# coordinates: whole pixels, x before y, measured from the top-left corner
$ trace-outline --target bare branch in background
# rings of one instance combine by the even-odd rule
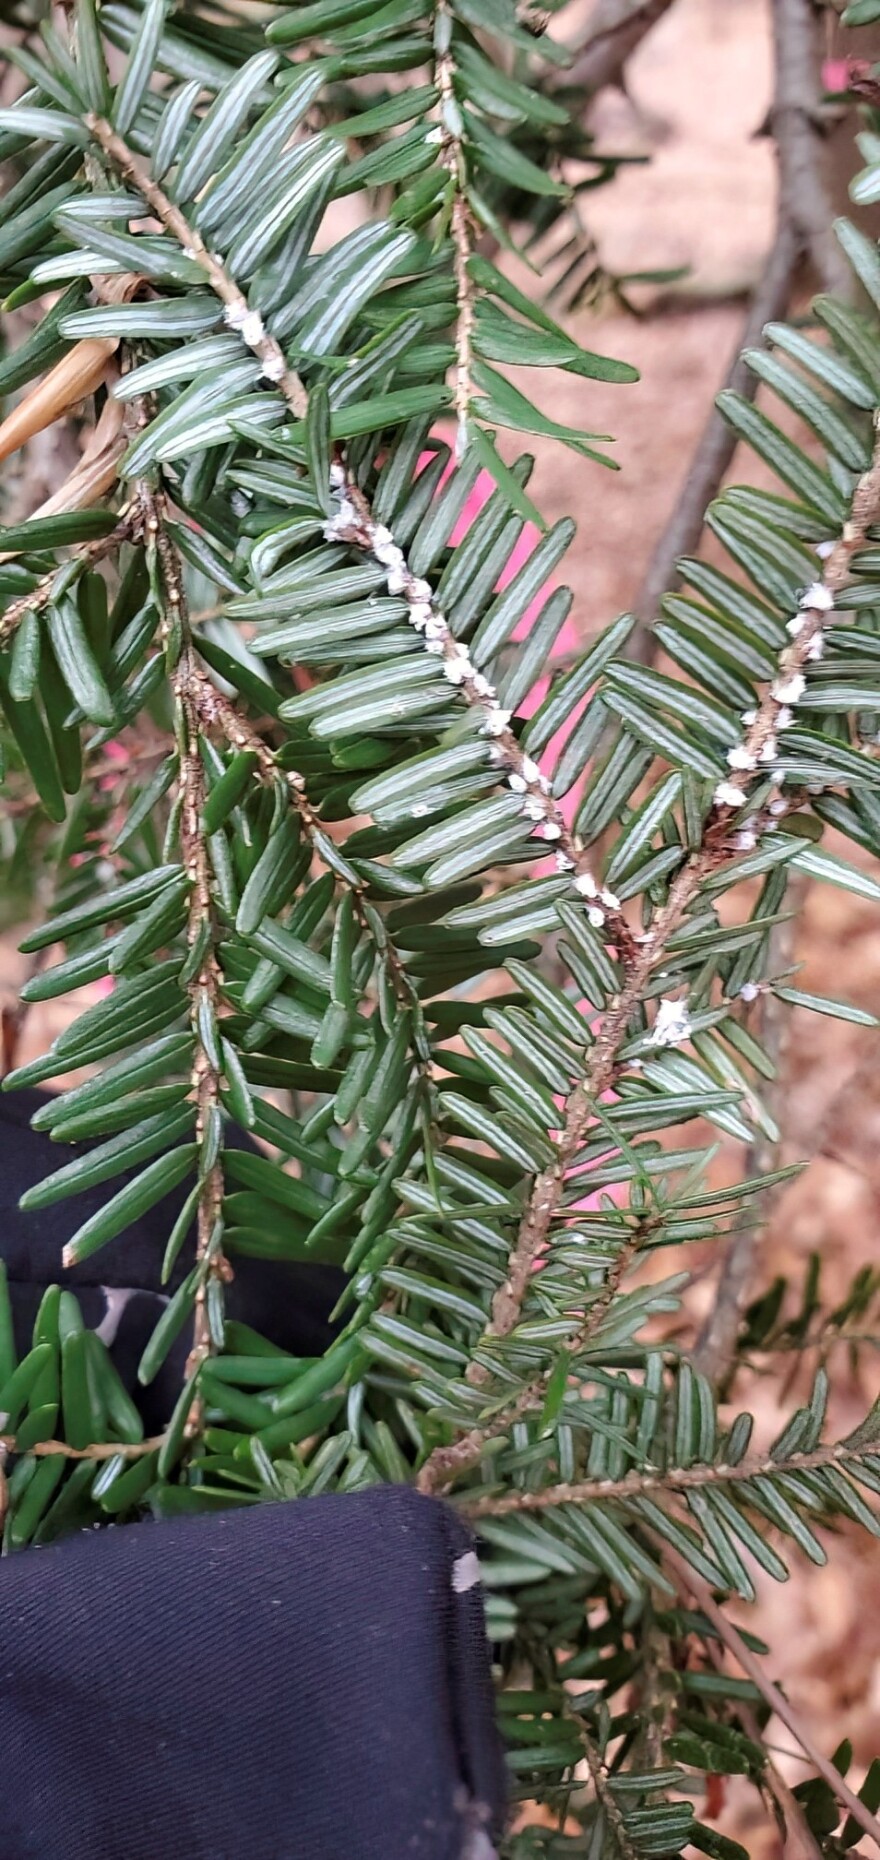
[[[763,1777],[765,1789],[773,1801],[779,1818],[785,1829],[783,1860],[823,1860],[822,1851],[810,1829],[802,1804],[794,1794],[782,1773],[767,1752]],[[756,1718],[748,1706],[740,1702],[738,1709],[739,1716],[748,1736],[757,1744],[761,1744],[761,1730]]]
[[[678,559],[696,549],[702,533],[706,508],[718,490],[733,457],[738,438],[733,429],[713,406],[698,442],[681,491],[677,495],[671,516],[655,547],[634,606],[641,623],[638,635],[630,641],[629,653],[646,663],[654,656],[655,644],[651,630],[664,595],[676,585]],[[723,386],[753,398],[758,382],[743,360],[742,350],[760,344],[765,324],[783,316],[789,300],[799,253],[799,241],[792,225],[783,218],[778,225],[765,269],[754,295]]]
[[[776,228],[766,266],[756,288],[724,386],[753,399],[759,383],[742,359],[742,350],[762,345],[764,326],[786,313],[799,263],[807,258],[822,289],[847,299],[851,294],[851,275],[832,233],[834,210],[824,173],[823,132],[819,107],[819,68],[818,22],[811,0],[773,0],[772,13],[776,86],[767,124],[775,142],[778,170],[778,207]],[[677,584],[676,560],[696,549],[702,533],[705,509],[721,486],[737,445],[737,436],[713,407],[699,440],[672,515],[656,545],[634,606],[641,623],[640,634],[630,642],[630,654],[648,663],[655,649],[651,633],[663,596]]]
[[[780,217],[792,224],[803,252],[809,259],[822,289],[846,299],[852,294],[852,275],[832,231],[834,210],[826,179],[819,83],[821,55],[818,14],[811,0],[773,0],[772,11],[775,64],[775,91],[769,119],[778,157]]]
[[[620,82],[625,64],[646,35],[671,6],[671,0],[599,0],[591,14],[586,37],[578,47],[571,47],[578,52],[575,62],[566,76],[566,82],[594,92],[607,85]]]
[[[797,1713],[777,1686],[766,1675],[760,1661],[716,1602],[708,1583],[685,1565],[675,1552],[664,1545],[664,1565],[674,1577],[682,1597],[690,1595],[745,1674],[751,1679],[775,1715],[786,1726],[838,1800],[867,1835],[880,1849],[880,1824],[846,1782],[841,1774],[819,1749]]]

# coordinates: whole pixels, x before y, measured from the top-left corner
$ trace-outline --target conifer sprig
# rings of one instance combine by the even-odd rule
[[[840,1443],[826,1440],[824,1371],[767,1453],[752,1451],[749,1415],[728,1424],[685,1348],[652,1348],[650,1326],[678,1309],[686,1278],[639,1271],[661,1248],[726,1237],[785,1173],[715,1189],[690,1126],[699,1117],[744,1143],[777,1135],[761,1086],[773,1071],[750,1012],[759,997],[876,1024],[863,1009],[814,997],[773,966],[791,873],[879,901],[876,731],[880,694],[877,250],[847,221],[836,231],[867,308],[819,296],[805,324],[773,323],[752,363],[784,421],[728,393],[722,413],[783,489],[728,488],[705,515],[731,571],[688,557],[655,625],[672,673],[641,663],[626,615],[552,670],[573,594],[554,584],[575,526],[544,524],[511,437],[538,435],[575,453],[578,485],[610,458],[588,420],[592,381],[632,382],[633,368],[585,348],[509,275],[504,246],[570,212],[585,151],[578,96],[553,31],[503,0],[391,5],[375,21],[358,0],[279,5],[260,23],[153,0],[76,0],[69,43],[50,33],[17,52],[29,89],[0,113],[0,156],[12,172],[0,249],[6,305],[41,304],[32,332],[0,360],[0,393],[21,396],[0,431],[7,452],[70,412],[73,383],[94,397],[94,457],[31,519],[0,532],[0,668],[10,885],[48,868],[55,896],[22,943],[38,960],[23,1006],[97,982],[112,985],[6,1086],[82,1076],[39,1110],[36,1124],[76,1150],[24,1198],[31,1211],[105,1184],[102,1208],[72,1231],[67,1261],[95,1254],[175,1187],[184,1199],[159,1271],[170,1300],[139,1368],[148,1383],[185,1327],[192,1339],[185,1382],[164,1434],[150,1441],[71,1293],[51,1290],[20,1362],[0,1321],[0,1442],[11,1460],[4,1540],[11,1549],[79,1524],[405,1481],[449,1495],[478,1528],[514,1788],[566,1815],[586,1762],[581,1834],[523,1830],[509,1855],[740,1853],[697,1818],[692,1801],[709,1773],[765,1774],[752,1696],[719,1683],[711,1621],[687,1605],[700,1586],[752,1597],[755,1566],[782,1580],[786,1545],[819,1562],[840,1519],[876,1533],[877,1415]],[[224,1285],[242,1256],[340,1269],[339,1334],[315,1363],[277,1357],[224,1310]],[[548,417],[511,367],[569,374],[573,425]],[[854,1821],[831,1835],[827,1797],[814,1817],[822,1852],[844,1853],[872,1818],[870,1778]],[[41,1510],[29,1484],[40,1459],[62,1467]],[[751,1311],[742,1348],[775,1336],[776,1315]],[[854,861],[820,843],[826,825],[854,843]],[[876,187],[874,118],[859,197]]]

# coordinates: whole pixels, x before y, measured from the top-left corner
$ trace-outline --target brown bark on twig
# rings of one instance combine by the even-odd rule
[[[541,1512],[565,1505],[613,1501],[618,1504],[656,1493],[674,1493],[733,1484],[737,1485],[768,1476],[855,1465],[864,1459],[876,1460],[878,1453],[876,1440],[861,1445],[855,1437],[852,1442],[828,1443],[783,1459],[766,1456],[733,1464],[700,1462],[687,1467],[673,1467],[664,1472],[635,1469],[616,1479],[597,1479],[568,1482],[534,1490],[520,1488],[474,1498],[463,1495],[459,1506],[469,1518],[496,1517],[525,1512]]]
[[[201,817],[205,799],[205,779],[199,744],[200,724],[199,699],[203,676],[196,662],[180,565],[166,528],[164,502],[145,481],[136,487],[148,550],[155,550],[164,596],[161,636],[166,646],[180,643],[170,681],[180,719],[182,737],[179,775],[181,855],[190,882],[187,939],[190,950],[202,949],[201,961],[189,984],[190,1017],[194,1040],[192,1085],[195,1107],[195,1138],[200,1150],[220,1109],[221,1077],[205,1028],[206,1019],[212,1024],[216,1043],[222,998],[222,974],[217,956],[212,867]],[[218,1158],[201,1173],[196,1218],[196,1265],[201,1269],[196,1287],[192,1346],[187,1365],[188,1378],[215,1348],[209,1319],[208,1288],[211,1279],[221,1284],[233,1276],[222,1248],[220,1221],[224,1188],[222,1164]],[[197,1396],[188,1423],[188,1432],[196,1432],[201,1422],[201,1402]]]
[[[111,1442],[100,1442],[92,1443],[81,1449],[72,1447],[65,1441],[50,1439],[27,1446],[27,1455],[39,1458],[57,1455],[74,1461],[89,1460],[100,1462],[119,1456],[128,1459],[139,1459],[160,1448],[164,1443],[165,1435],[159,1435],[135,1443]],[[0,1454],[19,1452],[15,1435],[0,1434]]]
[[[97,538],[75,549],[73,554],[84,573],[115,552],[124,541],[129,540],[137,533],[138,513],[134,505],[129,503],[120,510],[117,524],[106,536]],[[7,644],[28,612],[40,610],[51,602],[52,590],[57,578],[57,567],[53,567],[30,593],[10,603],[0,621],[0,646]],[[3,551],[0,561],[26,551]]]
[[[468,270],[472,249],[473,225],[467,190],[467,164],[462,139],[453,126],[461,121],[455,93],[456,68],[451,48],[452,17],[446,0],[438,0],[437,26],[444,28],[449,41],[438,52],[435,63],[435,81],[440,103],[440,160],[450,178],[453,195],[450,219],[456,298],[454,403],[457,421],[455,457],[461,460],[467,447],[471,388],[472,345],[475,317],[472,285]]]
[[[569,1705],[566,1697],[566,1717],[576,1726],[589,1771],[597,1804],[604,1814],[608,1829],[620,1860],[639,1860],[636,1852],[628,1837],[623,1815],[611,1789],[601,1757],[580,1716]]]

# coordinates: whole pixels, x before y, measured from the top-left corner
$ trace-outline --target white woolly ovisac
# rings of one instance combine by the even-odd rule
[[[674,1047],[683,1043],[690,1037],[691,1023],[686,999],[679,1000],[664,996],[659,1002],[657,1012],[647,1044],[656,1047]]]

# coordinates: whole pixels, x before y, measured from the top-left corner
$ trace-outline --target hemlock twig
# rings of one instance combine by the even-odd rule
[[[279,343],[264,327],[260,314],[250,309],[245,296],[217,253],[210,252],[183,213],[151,177],[145,166],[112,127],[101,118],[89,114],[85,123],[121,176],[137,187],[167,232],[175,238],[183,251],[202,266],[208,284],[225,306],[227,322],[261,360],[265,378],[279,391],[296,419],[306,416],[308,395],[297,373],[289,367]],[[261,780],[283,780],[311,843],[326,866],[330,840],[308,798],[302,777],[295,771],[280,769],[271,750],[204,673],[191,653],[188,674],[202,724],[220,724],[232,744],[256,754]],[[418,995],[387,935],[380,954],[397,997],[423,1021]],[[329,867],[350,888],[359,920],[375,937],[375,927],[368,923],[362,885],[340,854]]]
[[[878,1459],[877,1441],[860,1444],[857,1440],[830,1443],[783,1458],[770,1456],[741,1461],[735,1464],[699,1462],[687,1467],[671,1467],[665,1471],[631,1470],[617,1479],[585,1479],[532,1490],[522,1488],[478,1496],[462,1494],[456,1505],[470,1518],[497,1517],[524,1512],[541,1512],[572,1504],[581,1505],[610,1500],[622,1504],[656,1492],[674,1493],[732,1484],[743,1484],[762,1477],[858,1464],[863,1459]]]
[[[429,583],[414,575],[389,530],[374,519],[368,500],[342,467],[335,467],[344,499],[325,531],[329,538],[372,552],[400,581],[396,591],[406,598],[411,624],[424,635],[425,648],[441,657],[445,676],[467,702],[484,713],[484,731],[491,739],[489,752],[515,792],[521,794],[523,811],[535,824],[536,831],[554,845],[559,869],[571,872],[573,885],[588,901],[593,921],[622,952],[631,950],[631,932],[616,898],[593,879],[586,852],[572,834],[537,764],[524,753],[510,725],[510,713],[498,705],[496,692],[472,663],[465,647],[455,638],[440,611]],[[297,418],[305,416],[309,400],[299,376],[288,368],[278,343],[269,335],[217,254],[209,253],[178,208],[152,180],[129,147],[103,119],[88,116],[86,123],[122,177],[138,187],[164,226],[203,267],[212,289],[227,307],[227,320],[265,364],[265,371]]]
[[[622,986],[611,998],[597,1026],[584,1078],[575,1086],[566,1103],[562,1130],[552,1162],[536,1177],[509,1260],[506,1278],[493,1297],[490,1316],[476,1348],[469,1379],[481,1384],[491,1372],[491,1343],[508,1336],[518,1326],[535,1263],[544,1247],[560,1205],[568,1171],[592,1124],[595,1106],[613,1084],[619,1057],[634,1013],[671,937],[684,921],[706,878],[741,851],[754,849],[774,819],[774,802],[744,830],[732,824],[747,804],[749,786],[776,749],[777,732],[790,721],[805,684],[804,667],[821,654],[823,633],[837,596],[848,584],[852,556],[865,545],[868,528],[880,516],[880,429],[871,464],[857,484],[843,532],[824,560],[822,580],[808,588],[787,630],[792,641],[780,653],[774,678],[748,722],[742,742],[728,753],[732,779],[719,782],[700,843],[682,865],[651,925],[624,957]]]
[[[122,542],[130,540],[137,536],[139,518],[136,505],[130,502],[119,511],[117,524],[109,533],[74,548],[71,556],[76,560],[78,573],[85,573],[115,551]],[[53,589],[60,571],[57,564],[45,575],[31,592],[11,602],[0,620],[0,647],[7,644],[27,613],[40,610],[51,603]],[[67,588],[72,585],[68,579]]]
[[[568,1700],[568,1696],[564,1695],[564,1712],[567,1719],[575,1726],[584,1752],[592,1783],[597,1806],[604,1815],[614,1843],[621,1860],[639,1860],[628,1835],[623,1815],[611,1788],[602,1759],[582,1719]]]
[[[180,838],[183,863],[191,884],[187,923],[187,943],[196,967],[189,982],[190,1018],[195,1043],[192,1082],[196,1112],[195,1135],[199,1150],[199,1188],[196,1219],[196,1266],[200,1269],[195,1295],[193,1341],[186,1372],[189,1377],[214,1348],[208,1303],[210,1281],[222,1284],[233,1275],[222,1248],[223,1171],[219,1153],[220,1081],[219,1024],[222,995],[222,974],[217,954],[211,863],[201,818],[206,798],[204,771],[199,748],[199,695],[201,678],[190,631],[186,598],[178,560],[164,523],[163,503],[143,482],[139,486],[148,551],[155,551],[165,598],[161,637],[178,654],[170,679],[178,708],[181,735],[178,789],[180,800]],[[210,1146],[217,1125],[217,1153],[204,1162],[205,1145]],[[197,1399],[191,1426],[197,1424],[201,1410]]]
[[[241,335],[243,341],[262,362],[265,379],[280,386],[297,419],[305,415],[308,400],[300,378],[288,365],[280,344],[265,328],[258,312],[251,309],[244,294],[228,274],[221,259],[209,250],[201,236],[160,186],[155,182],[143,163],[118,134],[103,118],[89,113],[84,120],[93,137],[120,174],[138,190],[163,227],[175,237],[186,255],[201,267],[208,285],[224,305],[226,323]]]
[[[809,1827],[803,1807],[774,1763],[771,1754],[771,1746],[766,1742],[752,1710],[744,1700],[737,1700],[736,1714],[750,1739],[764,1754],[764,1768],[755,1781],[756,1787],[770,1796],[775,1806],[780,1826],[785,1836],[784,1860],[823,1860],[822,1853]],[[707,1635],[704,1640],[705,1652],[715,1672],[721,1675],[725,1673],[724,1644]],[[806,1763],[808,1759],[799,1751],[776,1752],[793,1760]]]

